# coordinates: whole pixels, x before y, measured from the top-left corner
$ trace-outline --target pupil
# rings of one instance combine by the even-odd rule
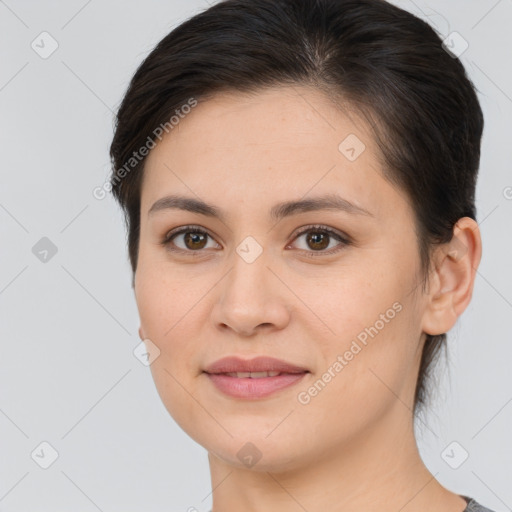
[[[318,244],[320,244],[320,247],[312,247],[318,249],[323,249],[327,247],[328,245],[328,237],[329,236],[324,233],[316,233],[318,234],[310,235],[308,238],[308,244],[312,243],[313,245]],[[324,243],[323,244],[319,237],[323,237],[323,241]]]
[[[201,248],[204,246],[204,242],[201,246],[201,240],[203,243],[205,239],[205,238],[204,234],[198,233],[190,233],[190,232],[186,234],[185,239],[185,243],[188,247],[188,242],[192,242],[192,247],[190,247],[194,249]],[[199,241],[199,247],[197,244]]]

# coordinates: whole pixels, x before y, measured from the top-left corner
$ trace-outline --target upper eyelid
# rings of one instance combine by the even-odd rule
[[[315,229],[319,231],[325,231],[332,235],[336,235],[343,239],[349,239],[349,236],[341,231],[331,227],[320,224],[316,225],[306,225],[298,228],[293,232],[292,236],[298,236],[303,234],[309,230],[313,231]]]
[[[197,225],[185,225],[187,226],[182,226],[169,231],[164,235],[164,241],[170,241],[170,239],[177,235],[185,234],[186,232],[199,231],[211,237],[209,238],[215,239],[215,237],[211,234],[209,230]]]

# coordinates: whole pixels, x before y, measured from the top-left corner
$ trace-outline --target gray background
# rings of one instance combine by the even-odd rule
[[[0,93],[1,164],[0,211],[1,260],[0,271],[0,511],[164,511],[208,510],[211,502],[207,453],[176,426],[159,399],[148,368],[132,354],[138,343],[138,316],[132,291],[122,215],[110,196],[98,201],[91,192],[108,177],[108,149],[112,134],[113,114],[138,63],[165,34],[192,14],[209,6],[204,0],[102,1],[24,1],[0,1],[0,36],[1,40]],[[512,107],[511,36],[512,1],[400,1],[393,2],[430,22],[444,37],[456,30],[470,45],[460,57],[478,89],[486,120],[477,201],[484,248],[472,302],[449,335],[450,349],[449,373],[440,366],[441,383],[435,404],[418,424],[419,447],[430,470],[449,489],[472,496],[497,511],[511,510],[512,504],[512,391],[510,378],[512,286],[510,222],[512,218]],[[56,51],[45,59],[31,47],[33,40],[39,52],[51,50],[51,40],[40,35],[45,30],[59,44]],[[44,440],[58,452],[58,458],[46,470],[39,466],[52,460]],[[44,236],[58,249],[44,257]],[[462,464],[464,449],[470,455]]]

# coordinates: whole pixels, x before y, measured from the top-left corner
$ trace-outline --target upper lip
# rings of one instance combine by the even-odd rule
[[[308,369],[274,358],[265,356],[261,356],[251,359],[246,360],[236,356],[229,356],[218,360],[207,366],[204,372],[212,374],[244,372],[278,371],[284,373],[301,373],[308,372]]]

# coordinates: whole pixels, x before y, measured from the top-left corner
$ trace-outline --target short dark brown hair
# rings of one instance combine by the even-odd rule
[[[459,59],[445,49],[439,36],[430,25],[412,14],[383,0],[223,0],[179,25],[163,38],[137,69],[118,110],[114,135],[110,150],[113,167],[110,183],[113,194],[123,209],[128,233],[128,251],[134,278],[137,265],[139,238],[141,187],[145,158],[133,156],[153,138],[157,128],[169,122],[169,118],[191,99],[203,101],[220,91],[257,92],[263,88],[284,85],[310,85],[341,101],[340,105],[348,104],[369,121],[380,149],[384,175],[391,183],[405,191],[415,213],[415,223],[425,285],[431,262],[431,251],[434,246],[451,240],[455,223],[462,217],[476,218],[475,193],[484,120],[475,89]],[[427,381],[440,348],[446,345],[446,334],[426,336],[415,393],[414,412],[427,400]]]

